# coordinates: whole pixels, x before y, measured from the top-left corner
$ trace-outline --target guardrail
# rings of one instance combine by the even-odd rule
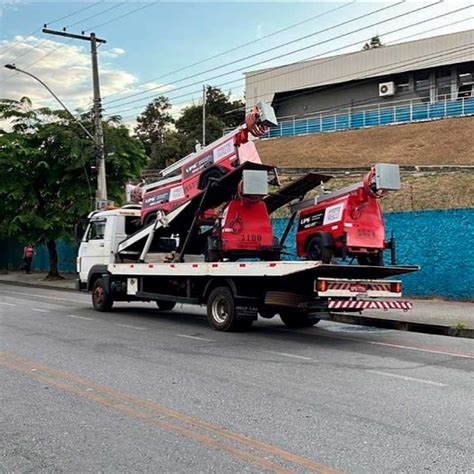
[[[380,103],[368,105],[364,108],[360,106],[340,112],[332,113],[324,112],[302,118],[279,119],[279,125],[269,130],[262,138],[276,138],[337,131],[365,128],[387,125],[417,122],[446,118],[474,115],[474,97],[464,97],[457,99],[449,99],[433,102],[420,102],[420,99],[412,99],[389,104]]]

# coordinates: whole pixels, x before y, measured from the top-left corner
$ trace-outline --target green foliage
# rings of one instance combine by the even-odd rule
[[[245,105],[241,100],[232,101],[230,98],[230,93],[226,95],[219,87],[208,86],[206,90],[206,142],[209,143],[221,137],[224,129],[235,127],[241,124],[244,120],[245,115],[244,110]],[[185,148],[188,153],[194,149],[196,142],[201,142],[202,138],[202,104],[197,104],[186,107],[183,111],[180,118],[176,122],[176,129],[182,134],[185,139]]]
[[[163,144],[165,132],[174,121],[170,113],[171,105],[167,97],[161,96],[156,98],[150,103],[146,107],[144,112],[137,117],[137,125],[135,129],[135,132],[137,136],[142,142],[145,147],[146,152],[150,157],[153,151],[159,145]]]
[[[162,169],[195,150],[196,143],[202,141],[202,104],[194,104],[187,107],[183,110],[179,119],[175,122],[170,114],[171,104],[166,97],[161,96],[151,102],[142,114],[137,117],[137,125],[135,132],[142,142],[150,159],[148,167],[158,169]],[[224,129],[238,126],[244,121],[244,103],[239,100],[230,100],[230,93],[226,95],[219,87],[208,86],[206,90],[206,141],[209,143],[221,137]]]
[[[19,101],[0,100],[0,119],[8,119],[12,127],[11,131],[0,130],[0,202],[0,234],[17,238],[24,242],[49,242],[58,239],[72,239],[74,226],[92,209],[95,198],[96,178],[90,169],[95,163],[94,145],[85,135],[81,128],[62,111],[55,111],[43,108],[34,111],[28,98]],[[124,185],[129,179],[138,179],[146,161],[146,156],[140,140],[130,137],[127,127],[113,120],[104,124],[107,178],[109,198],[120,203],[124,197]],[[80,120],[89,131],[93,129],[90,115],[86,114]]]

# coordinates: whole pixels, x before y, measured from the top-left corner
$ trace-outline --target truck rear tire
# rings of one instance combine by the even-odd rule
[[[160,311],[169,311],[173,310],[176,305],[176,302],[174,301],[161,300],[157,300],[156,303]]]
[[[248,329],[252,326],[253,320],[238,320],[236,313],[234,296],[232,292],[228,287],[220,286],[212,290],[207,301],[207,314],[209,322],[212,328],[218,331],[230,332],[231,331],[240,331]]]
[[[99,278],[94,282],[92,290],[92,300],[93,306],[95,310],[101,312],[105,312],[110,311],[113,305],[113,299],[108,290],[103,279]]]
[[[286,311],[283,311],[279,313],[281,319],[287,328],[306,328],[311,327],[317,324],[321,320],[312,314]]]

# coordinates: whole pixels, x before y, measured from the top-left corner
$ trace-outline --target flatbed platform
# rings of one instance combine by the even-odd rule
[[[306,272],[315,277],[373,279],[377,279],[391,277],[414,272],[419,270],[419,266],[371,266],[324,264],[318,261],[287,261],[265,262],[259,261],[215,262],[145,263],[118,263],[109,265],[108,270],[112,275],[137,276],[178,276],[247,277],[258,276],[263,277],[277,277]]]

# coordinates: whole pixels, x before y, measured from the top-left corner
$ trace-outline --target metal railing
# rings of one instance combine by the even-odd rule
[[[389,102],[391,103],[381,102],[341,109],[337,111],[324,111],[304,117],[279,118],[279,124],[260,138],[277,138],[310,134],[365,128],[387,125],[425,121],[460,116],[474,115],[474,97],[451,98],[447,95],[437,98],[440,99],[431,103],[420,98]]]

